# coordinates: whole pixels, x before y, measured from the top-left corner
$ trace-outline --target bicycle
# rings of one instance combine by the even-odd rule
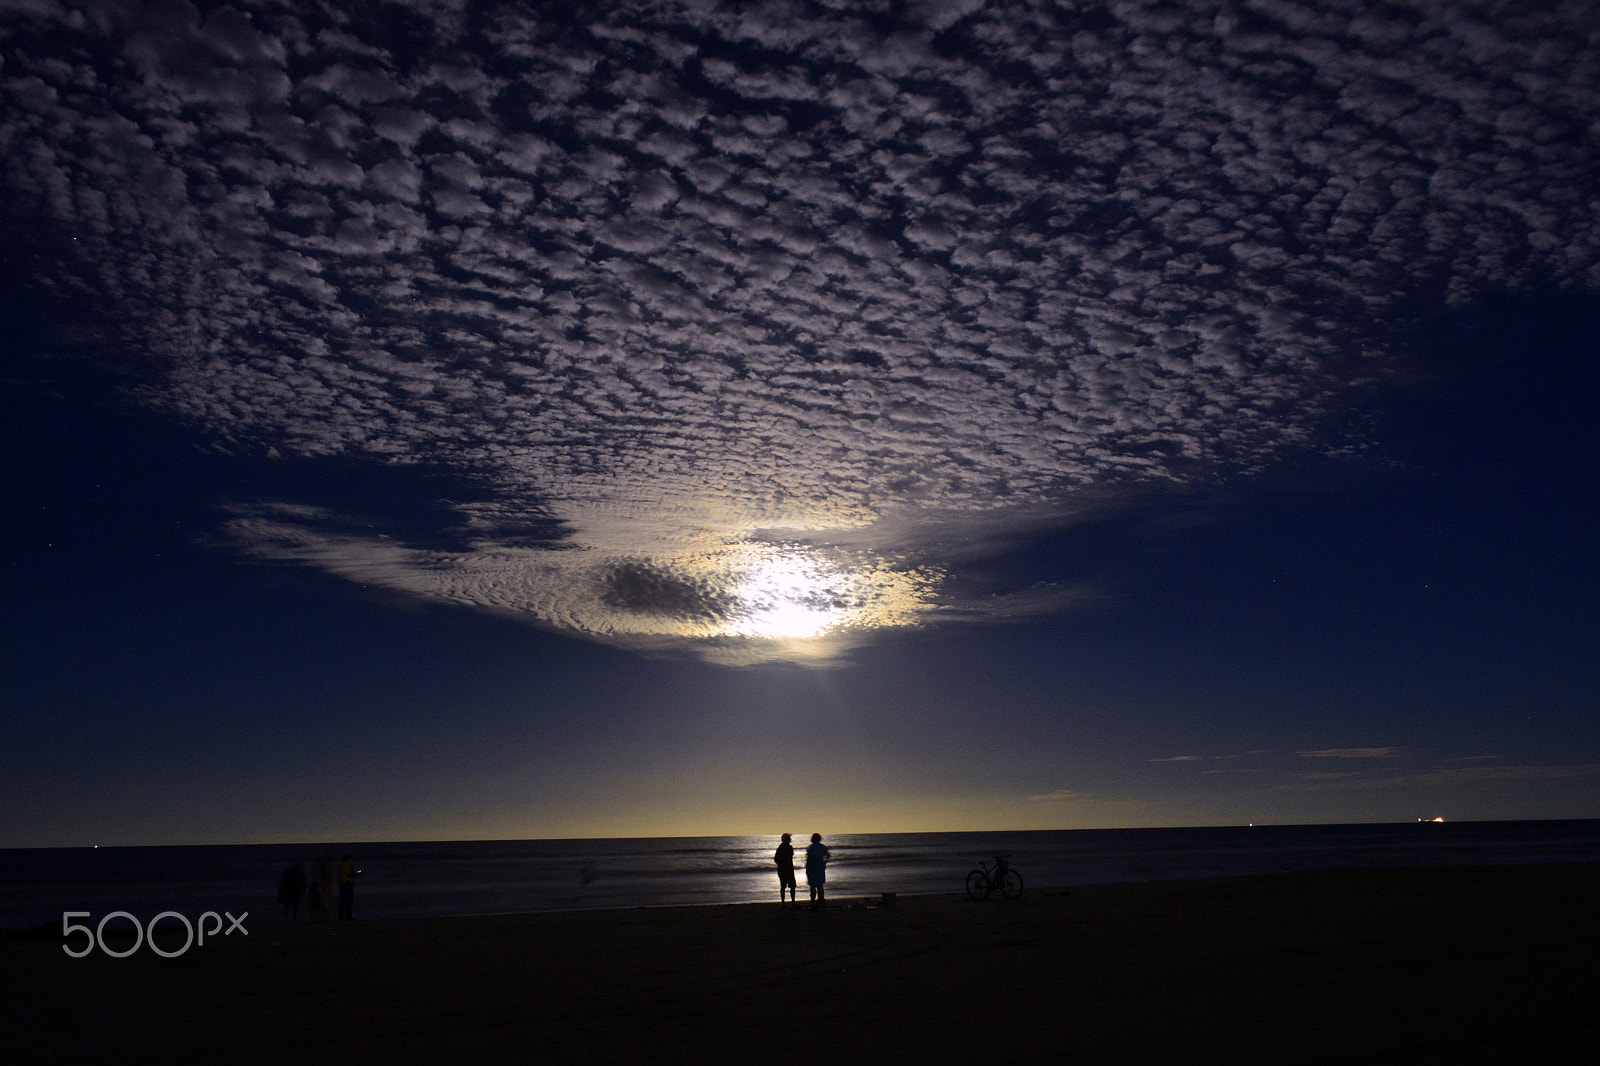
[[[966,895],[972,899],[986,899],[997,893],[1007,899],[1018,899],[1023,893],[1023,881],[1021,875],[1009,866],[1009,855],[995,855],[993,868],[981,861],[980,868],[969,873],[966,880]]]

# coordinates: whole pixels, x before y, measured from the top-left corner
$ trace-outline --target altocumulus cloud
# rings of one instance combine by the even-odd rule
[[[1394,759],[1400,757],[1400,749],[1393,747],[1367,747],[1365,748],[1339,748],[1301,751],[1296,753],[1299,757],[1308,758],[1342,759],[1351,760],[1378,759]]]
[[[1517,287],[1600,290],[1595,100],[1600,98],[1600,14],[1588,3],[1513,6],[1346,0],[1247,4],[801,3],[516,4],[239,2],[207,6],[0,0],[0,173],[9,228],[48,298],[90,298],[122,328],[143,399],[233,453],[448,466],[489,488],[455,509],[461,534],[450,548],[371,536],[300,499],[264,499],[240,508],[226,529],[242,550],[640,647],[690,647],[726,661],[832,653],[883,628],[1060,609],[1062,595],[966,596],[940,532],[956,524],[989,535],[1072,512],[1080,499],[1266,465],[1289,450],[1324,448],[1327,411],[1387,368],[1365,341],[1415,300],[1458,304]],[[521,537],[530,524],[558,525],[556,540]]]

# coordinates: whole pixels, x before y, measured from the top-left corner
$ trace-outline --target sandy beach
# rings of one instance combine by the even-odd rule
[[[386,1061],[711,1062],[797,1058],[815,1062],[954,1062],[993,1054],[1014,1062],[1171,1063],[1222,1057],[1234,1062],[1583,1062],[1600,1044],[1600,1013],[1586,988],[1600,972],[1600,866],[1591,865],[1349,871],[1034,890],[1018,901],[973,902],[954,896],[900,897],[893,908],[843,895],[822,913],[770,904],[353,923],[261,922],[168,960],[144,948],[125,958],[66,956],[58,930],[7,934],[0,942],[16,1062],[108,1061],[135,1051],[174,1062]]]

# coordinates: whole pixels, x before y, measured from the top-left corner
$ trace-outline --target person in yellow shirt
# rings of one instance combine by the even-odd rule
[[[361,871],[355,868],[352,855],[346,852],[340,863],[337,876],[339,892],[338,913],[339,920],[353,920],[353,903],[355,883]]]

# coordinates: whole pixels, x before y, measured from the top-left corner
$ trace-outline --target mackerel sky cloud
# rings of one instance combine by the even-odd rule
[[[350,462],[451,473],[473,492],[439,496],[428,528],[293,491],[232,500],[216,531],[236,552],[313,567],[424,600],[468,605],[638,649],[689,649],[719,662],[826,657],[888,629],[1021,617],[1093,598],[1092,589],[966,580],[965,567],[1017,537],[1116,501],[1268,468],[1286,456],[1361,449],[1346,412],[1399,371],[1381,337],[1424,307],[1460,306],[1494,293],[1600,291],[1600,116],[1594,5],[1303,2],[1220,4],[831,3],[487,4],[85,3],[0,0],[0,170],[10,211],[44,220],[22,256],[42,294],[91,306],[133,364],[119,368],[142,404],[196,429],[220,452],[290,463]],[[1301,754],[1377,758],[1391,750],[1350,748]]]

